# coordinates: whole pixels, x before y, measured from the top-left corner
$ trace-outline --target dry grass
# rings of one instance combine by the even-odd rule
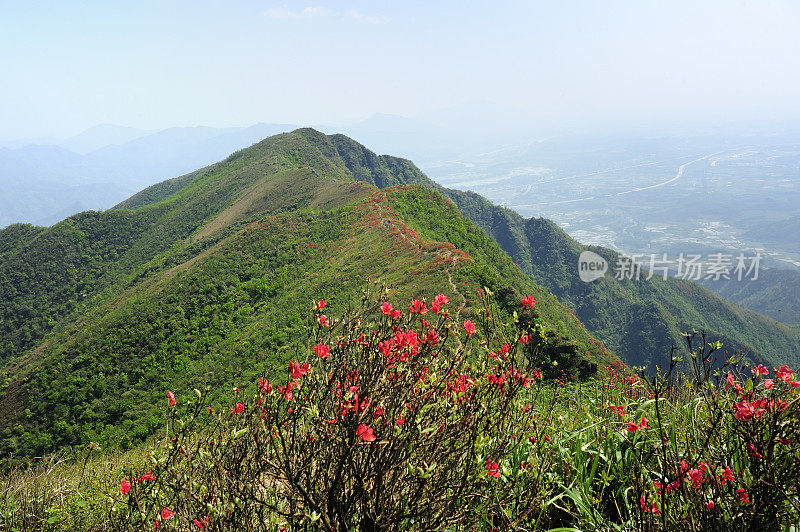
[[[0,530],[112,530],[109,520],[110,513],[119,494],[118,487],[127,470],[141,470],[147,458],[147,450],[143,447],[129,452],[101,453],[88,449],[80,456],[72,458],[56,456],[40,459],[6,471],[0,478]]]

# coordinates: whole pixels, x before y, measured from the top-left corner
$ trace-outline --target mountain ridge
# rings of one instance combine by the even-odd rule
[[[402,167],[401,179],[376,178],[370,182],[380,187],[390,184],[417,184],[439,192],[454,201],[464,215],[494,238],[523,271],[575,310],[578,317],[626,362],[635,365],[664,365],[671,346],[683,346],[683,332],[702,328],[712,337],[721,339],[730,352],[742,352],[756,361],[776,365],[800,362],[800,330],[796,327],[780,323],[728,301],[699,284],[672,278],[634,281],[628,280],[619,281],[608,276],[591,284],[583,283],[578,276],[578,255],[585,250],[595,251],[613,265],[619,258],[619,254],[607,248],[580,245],[553,221],[540,218],[526,219],[514,211],[496,205],[474,193],[445,188],[432,181],[409,161],[386,155],[378,156],[345,135],[326,136],[310,128],[295,131],[328,150],[335,150],[357,177],[370,178],[363,170],[371,165],[383,168]]]
[[[164,422],[155,399],[167,391],[206,385],[219,389],[283,372],[291,352],[285,350],[302,336],[310,299],[327,298],[334,309],[356,296],[366,277],[380,278],[394,286],[393,298],[429,297],[438,292],[450,294],[456,319],[476,319],[477,293],[486,286],[497,295],[508,320],[522,293],[536,296],[537,310],[553,336],[545,356],[555,364],[544,368],[550,376],[586,376],[609,364],[619,364],[618,353],[630,364],[659,365],[693,320],[707,329],[709,341],[722,339],[730,349],[747,351],[759,361],[790,364],[800,333],[791,327],[774,327],[761,316],[726,302],[698,284],[673,281],[623,282],[607,277],[588,285],[577,279],[577,254],[588,248],[613,261],[613,251],[579,245],[550,220],[524,218],[473,193],[444,189],[427,178],[411,161],[375,153],[344,135],[325,135],[309,128],[268,138],[217,163],[173,180],[149,187],[109,211],[80,213],[48,229],[19,224],[0,230],[0,354],[7,361],[0,391],[0,455],[29,455],[96,442],[129,447],[146,438]]]
[[[455,318],[477,320],[478,291],[487,286],[499,296],[508,319],[522,294],[534,295],[543,321],[552,330],[548,354],[555,365],[543,369],[557,375],[586,375],[619,359],[603,347],[557,299],[520,272],[498,245],[461,215],[451,202],[433,190],[401,184],[416,175],[410,162],[377,156],[346,137],[329,138],[315,131],[301,131],[269,138],[197,173],[168,192],[158,189],[114,210],[82,213],[46,229],[16,224],[0,231],[0,289],[4,295],[0,348],[7,362],[0,391],[0,454],[35,454],[97,442],[130,447],[150,435],[163,421],[157,402],[166,389],[180,390],[207,384],[217,389],[283,373],[291,345],[300,341],[310,300],[325,297],[333,307],[345,308],[369,276],[393,285],[392,301],[450,293]],[[354,178],[381,181],[384,190]]]

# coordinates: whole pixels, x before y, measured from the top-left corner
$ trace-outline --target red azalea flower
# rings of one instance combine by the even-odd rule
[[[636,431],[639,427],[638,425],[631,421],[629,421],[628,426],[628,431],[632,433]]]
[[[793,371],[783,364],[776,372],[776,376],[785,382],[789,382],[788,381]]]
[[[661,515],[660,509],[659,511],[656,501],[652,503],[652,508],[651,510],[654,515],[659,516]]]
[[[392,314],[393,308],[392,304],[387,301],[382,304],[380,308],[383,314],[389,316]]]
[[[313,347],[313,350],[316,356],[320,358],[326,358],[330,356],[330,348],[324,344],[320,343]]]
[[[377,439],[373,432],[372,428],[362,423],[357,429],[356,434],[364,441],[369,442],[373,442]]]
[[[442,294],[440,294],[435,297],[433,302],[430,307],[433,312],[438,315],[440,312],[442,305],[449,303],[449,298],[448,298]]]
[[[751,370],[754,376],[755,375],[767,375],[769,374],[769,370],[761,364],[760,364],[756,367],[752,367]]]
[[[161,516],[162,520],[168,520],[172,518],[174,516],[174,512],[169,508],[163,508],[161,511]]]
[[[728,374],[727,379],[726,389],[733,387],[737,393],[741,394],[743,391],[741,384],[735,381],[733,374],[729,370]]]
[[[436,345],[439,343],[440,339],[438,332],[432,329],[426,333],[424,341],[430,345]]]
[[[743,504],[748,503],[750,503],[750,501],[747,494],[745,489],[743,488],[738,488],[736,491],[738,499],[738,502]]]
[[[499,468],[499,464],[487,457],[486,466],[487,473],[491,476],[496,478],[500,478],[501,474]]]
[[[693,488],[698,489],[702,487],[703,477],[702,473],[697,469],[692,469],[688,471],[689,480],[690,478]]]
[[[759,459],[763,459],[763,455],[757,451],[756,447],[751,443],[748,443],[747,446],[748,454],[752,457]]]
[[[259,385],[259,390],[261,394],[271,394],[273,390],[273,388],[271,384],[266,380],[261,378],[258,379]]]
[[[713,511],[715,507],[715,504],[713,500],[710,500],[706,502],[707,509],[710,511]]]
[[[130,490],[132,485],[131,484],[127,479],[123,479],[120,486],[120,491],[123,495],[127,495],[128,494]]]
[[[306,363],[301,365],[299,362],[290,361],[290,370],[293,380],[297,381],[303,376],[311,370],[310,365]]]
[[[202,522],[198,519],[194,519],[194,523],[197,527],[197,528],[202,530],[206,528],[208,526],[209,520],[209,516],[206,516]]]
[[[618,416],[623,416],[625,413],[625,405],[609,405],[607,408],[611,411],[617,413]]]
[[[735,478],[733,473],[730,467],[725,466],[727,467],[723,470],[721,482],[723,485],[727,482],[734,482]]]
[[[317,319],[319,323],[322,327],[330,327],[330,323],[328,317],[325,315],[317,315]]]
[[[245,407],[242,403],[236,403],[236,405],[232,407],[231,408],[231,413],[234,414],[238,414],[242,413]]]
[[[278,388],[279,393],[282,394],[287,402],[294,401],[291,391],[295,385],[295,381],[289,381],[285,387],[279,385]]]
[[[153,481],[154,477],[152,471],[148,471],[139,478],[140,483],[141,482],[146,481]]]
[[[504,374],[498,375],[492,372],[487,378],[490,383],[495,384],[501,389],[503,389],[506,378]]]
[[[522,305],[528,308],[532,309],[536,301],[533,296],[529,295],[522,299]]]
[[[414,300],[413,299],[409,308],[409,312],[416,313],[422,315],[427,314],[428,310],[424,301],[417,299]]]
[[[468,336],[469,336],[476,333],[477,331],[475,325],[469,320],[465,320],[463,324]]]
[[[318,311],[322,310],[327,304],[324,299],[319,300],[321,301],[315,303],[315,309]]]
[[[744,400],[743,402],[735,402],[734,405],[735,412],[734,416],[736,419],[744,421],[752,418],[756,414],[756,410],[753,404]]]
[[[383,342],[379,342],[378,346],[380,351],[384,356],[388,356],[391,352],[394,343],[392,339],[387,340],[389,341]]]
[[[448,385],[451,391],[455,393],[463,393],[467,391],[470,385],[474,384],[474,382],[462,373],[453,383],[449,383]]]
[[[172,391],[167,391],[166,394],[168,398],[169,402],[169,407],[172,408],[177,404],[177,402],[175,398],[175,396]]]

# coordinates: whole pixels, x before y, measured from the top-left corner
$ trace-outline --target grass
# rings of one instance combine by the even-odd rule
[[[149,451],[145,445],[125,452],[107,452],[86,448],[82,454],[70,456],[56,455],[27,462],[0,476],[0,529],[12,531],[31,530],[113,530],[109,519],[115,498],[119,498],[119,486],[125,471],[142,469],[147,462]]]

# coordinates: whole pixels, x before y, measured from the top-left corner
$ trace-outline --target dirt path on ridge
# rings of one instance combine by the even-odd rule
[[[465,296],[460,292],[453,280],[450,266],[443,269],[447,276],[447,281],[454,295],[457,295],[461,300],[454,317],[456,324],[458,324],[461,313],[466,306],[467,300]],[[419,250],[447,259],[452,259],[454,264],[460,259],[448,250],[425,251],[421,246]],[[379,218],[385,229],[390,229],[396,225],[390,218],[384,216],[383,206],[383,202],[378,204],[378,212]],[[399,236],[404,240],[412,244],[424,244],[425,242],[420,238],[420,242],[413,242],[404,232],[399,232]],[[382,191],[384,201],[388,201],[385,191]],[[457,336],[455,336],[460,348],[461,346],[461,339]]]

